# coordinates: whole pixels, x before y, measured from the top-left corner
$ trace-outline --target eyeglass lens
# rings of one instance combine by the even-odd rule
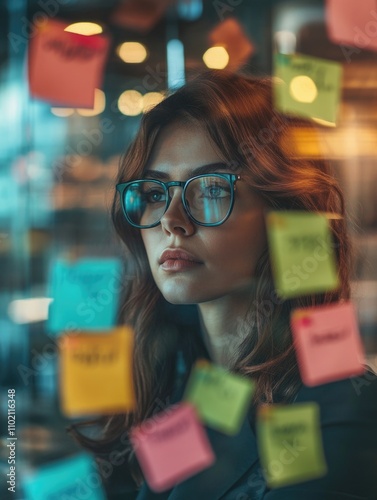
[[[232,197],[230,183],[227,179],[216,176],[203,176],[194,179],[189,182],[186,187],[184,197],[187,211],[198,222],[204,224],[214,224],[223,220],[227,215],[230,209]],[[166,187],[154,180],[146,181],[133,182],[125,191],[124,195],[124,206],[128,217],[132,223],[141,226],[149,226],[158,223],[164,214],[168,204],[168,193]]]

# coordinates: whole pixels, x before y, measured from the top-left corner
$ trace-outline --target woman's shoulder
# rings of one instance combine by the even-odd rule
[[[377,426],[377,374],[367,369],[362,375],[348,378],[311,387],[302,385],[297,394],[294,403],[313,402],[317,403],[320,408],[321,420],[350,420],[363,418]]]

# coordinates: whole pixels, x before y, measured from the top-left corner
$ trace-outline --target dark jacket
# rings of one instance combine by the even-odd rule
[[[177,485],[171,490],[159,494],[152,492],[145,483],[136,498],[140,500],[311,500],[377,500],[377,376],[368,373],[362,377],[356,377],[313,387],[302,386],[298,393],[294,402],[316,402],[320,407],[320,418],[324,452],[328,470],[327,475],[321,478],[271,490],[266,485],[262,472],[254,429],[247,418],[239,434],[231,437],[207,428],[208,436],[216,456],[216,461],[213,466]]]

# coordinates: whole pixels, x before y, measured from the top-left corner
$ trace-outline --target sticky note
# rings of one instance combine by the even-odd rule
[[[238,433],[250,404],[254,387],[254,383],[248,378],[230,373],[221,367],[217,366],[205,361],[200,361],[195,366],[190,376],[185,392],[184,399],[194,405],[201,420],[206,424],[224,433],[232,435]]]
[[[300,211],[272,211],[267,214],[266,221],[272,266],[277,294],[284,298],[294,297],[307,294],[324,292],[337,288],[338,282],[336,260],[332,245],[332,241],[328,219],[325,214]]]
[[[95,88],[100,88],[102,81],[102,76],[109,46],[109,41],[108,37],[101,35],[86,36],[64,31],[69,23],[50,19],[36,30],[30,42],[29,51],[29,62],[28,66],[30,94],[34,97],[45,100],[53,104],[67,106],[87,108],[93,108]]]
[[[302,380],[307,385],[312,386],[364,373],[363,363],[365,362],[363,348],[359,332],[354,308],[351,302],[318,307],[298,309],[292,312],[291,321],[292,332]]]
[[[114,329],[111,333],[91,335],[86,334],[74,334],[61,337],[59,345],[60,363],[60,394],[62,412],[69,417],[109,413],[126,412],[134,408],[134,396],[132,370],[133,340],[133,332],[129,327],[125,326]]]
[[[207,468],[214,463],[215,457],[204,429],[198,419],[194,407],[187,403],[183,403],[171,408],[151,418],[138,427],[133,429],[130,434],[131,442],[146,479],[151,489],[157,492],[163,491]]]
[[[228,17],[224,20],[216,25],[215,26],[208,35],[211,46],[215,47],[216,46],[225,47],[229,57],[229,61],[227,65],[228,70],[235,71],[245,64],[255,51],[255,47],[251,41],[246,35],[242,27],[241,23],[237,21],[235,17]]]
[[[357,50],[347,50],[344,46],[342,49],[347,61],[350,62],[354,53],[359,53],[362,49],[377,50],[377,5],[376,0],[363,0],[360,2],[353,0],[327,0],[326,5],[326,24],[329,37],[334,43],[350,46],[357,47]]]
[[[323,451],[319,414],[319,406],[314,402],[285,405],[264,405],[258,408],[256,428],[258,445],[260,452],[260,458],[267,484],[273,488],[293,484],[320,477],[326,474],[327,468]]]
[[[73,262],[58,260],[53,264],[50,276],[50,293],[53,300],[49,310],[48,323],[48,329],[52,332],[77,329],[88,330],[103,330],[114,326],[118,308],[119,294],[123,287],[121,275],[122,264],[119,260],[111,258],[105,259],[83,259]]]
[[[341,94],[342,70],[341,64],[326,60],[298,54],[275,54],[274,61],[274,104],[277,110],[283,113],[319,120],[332,124],[336,123]]]
[[[25,500],[63,500],[84,498],[87,500],[106,500],[101,483],[100,475],[92,458],[88,454],[83,454],[72,456],[41,467],[32,474],[24,475],[22,484]]]
[[[143,33],[148,33],[159,21],[171,3],[171,0],[160,0],[151,2],[150,0],[127,0],[127,2],[118,3],[114,8],[110,16],[110,22],[122,27]]]

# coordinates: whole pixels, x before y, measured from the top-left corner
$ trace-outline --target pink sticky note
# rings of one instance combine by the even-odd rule
[[[355,311],[352,303],[348,302],[314,308],[298,309],[294,311],[291,317],[291,327],[302,380],[308,387],[364,373],[364,352],[358,329]]]
[[[339,44],[352,46],[361,49],[377,50],[377,5],[376,0],[364,0],[360,1],[350,0],[327,0],[326,9],[326,19],[328,34],[332,41]]]
[[[131,442],[148,484],[154,491],[159,492],[167,489],[208,467],[213,464],[215,457],[205,431],[197,417],[194,407],[187,403],[182,403],[178,406],[170,409],[148,420],[131,432]]]
[[[30,95],[48,101],[54,104],[75,107],[92,108],[94,104],[94,91],[101,86],[103,69],[109,46],[109,39],[101,35],[86,36],[63,31],[69,24],[51,19],[38,29],[31,40],[29,50],[29,63],[28,67]]]

